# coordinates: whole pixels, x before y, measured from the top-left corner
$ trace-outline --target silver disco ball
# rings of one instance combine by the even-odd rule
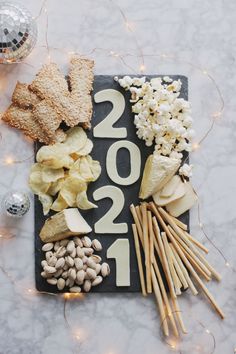
[[[30,202],[29,198],[27,194],[19,191],[11,191],[6,194],[3,198],[2,203],[2,207],[5,213],[10,216],[17,217],[21,217],[28,212],[28,211],[30,207]]]
[[[0,63],[6,64],[10,63],[14,63],[22,61],[26,57],[27,57],[34,47],[37,39],[37,28],[36,23],[27,9],[26,9],[21,5],[16,3],[4,2],[0,2]]]

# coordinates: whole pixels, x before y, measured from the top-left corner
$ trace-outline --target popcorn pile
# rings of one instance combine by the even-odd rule
[[[185,151],[191,152],[192,148],[191,142],[195,132],[192,128],[192,123],[190,103],[182,98],[179,97],[182,84],[180,80],[173,80],[167,76],[163,78],[154,78],[147,82],[145,77],[140,78],[125,76],[119,80],[117,76],[114,79],[119,82],[120,86],[131,92],[131,96],[132,110],[135,114],[134,123],[137,128],[137,134],[139,138],[144,140],[147,146],[155,145],[155,152],[160,155],[168,156],[174,158],[182,159],[183,155],[182,152]]]

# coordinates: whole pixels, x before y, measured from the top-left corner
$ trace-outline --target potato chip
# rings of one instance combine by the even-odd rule
[[[93,181],[94,177],[90,167],[91,165],[87,157],[82,157],[78,160],[80,161],[79,166],[79,172],[81,176],[84,180],[88,182]]]
[[[62,178],[56,181],[51,183],[50,187],[47,192],[49,195],[54,196],[59,192],[65,180],[65,178]]]
[[[72,207],[75,203],[77,194],[87,189],[87,185],[84,180],[83,180],[80,178],[72,177],[68,177],[64,182],[60,191],[60,193],[61,195],[68,205],[68,206]]]
[[[76,205],[79,209],[86,210],[94,208],[97,208],[97,205],[94,204],[88,200],[86,191],[81,191],[83,192],[78,193],[76,199]]]
[[[46,215],[48,214],[53,203],[53,199],[50,195],[46,194],[39,194],[38,197],[40,202],[41,202],[43,209],[43,214]]]
[[[68,206],[68,205],[64,199],[59,192],[57,199],[53,202],[53,203],[51,207],[51,210],[58,212],[63,210],[67,208]]]
[[[41,162],[40,163],[53,169],[58,169],[63,167],[68,168],[73,165],[74,160],[69,156],[69,151],[68,147],[61,143],[62,144],[58,143],[53,145],[47,146],[42,146],[37,153],[36,158],[37,162]]]
[[[30,174],[29,181],[29,185],[32,190],[36,195],[41,194],[46,194],[50,186],[50,183],[46,183],[42,181],[42,176],[41,172],[33,172]]]
[[[53,169],[49,167],[45,166],[43,166],[42,171],[42,178],[43,182],[44,182],[48,183],[57,181],[59,179],[64,177],[64,170],[63,168],[57,169]]]
[[[99,162],[99,161],[94,160],[93,160],[91,165],[90,163],[90,167],[93,175],[93,180],[91,181],[96,181],[100,175],[101,173],[101,166]]]
[[[86,156],[92,151],[93,147],[93,142],[89,139],[87,139],[86,144],[79,150],[74,153],[75,156],[77,156],[77,158],[82,156]]]
[[[67,136],[67,137],[64,143],[62,144],[65,146],[69,149],[69,152],[70,154],[80,150],[81,149],[85,146],[87,140],[87,136],[85,132],[82,127],[75,127],[70,129],[66,132]]]

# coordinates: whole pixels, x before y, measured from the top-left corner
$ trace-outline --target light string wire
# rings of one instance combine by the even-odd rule
[[[136,38],[134,30],[131,25],[130,25],[124,12],[113,0],[109,0],[113,5],[117,7],[123,20],[126,27],[132,34],[134,41],[136,44],[139,55],[136,55],[132,53],[123,53],[122,55],[113,51],[101,48],[95,48],[85,55],[91,55],[99,51],[107,53],[107,56],[119,59],[123,65],[133,72],[138,74],[138,71],[126,63],[125,57],[133,56],[141,59],[141,64],[139,68],[139,72],[143,73],[146,69],[144,62],[144,57],[159,57],[163,59],[177,59],[177,57],[164,54],[144,54],[140,45]],[[194,147],[194,151],[198,149],[205,139],[209,136],[213,129],[215,125],[216,119],[221,116],[224,109],[224,101],[223,96],[214,78],[205,70],[191,63],[178,58],[178,60],[191,66],[196,69],[200,71],[210,79],[214,85],[217,92],[221,101],[221,106],[219,111],[212,114],[213,119],[210,127],[204,134],[200,140],[196,143]],[[50,50],[58,50],[68,54],[76,54],[81,55],[81,53],[69,52],[69,53],[59,48],[49,46],[48,37],[48,33],[49,21],[47,7],[47,0],[44,0],[39,12],[38,16],[34,17],[37,21],[41,16],[43,12],[46,14],[46,21],[45,44],[43,47],[46,48],[48,55],[48,59],[51,61]],[[64,304],[63,315],[65,321],[69,329],[71,330],[71,326],[68,320],[67,316],[66,307],[67,301],[76,297],[76,294],[65,293],[63,296],[64,300]],[[51,295],[56,297],[60,296],[58,294],[45,292],[39,292],[30,288],[26,291],[31,294],[44,294]],[[205,236],[212,245],[217,249],[217,248],[211,240],[207,235],[203,229],[200,217],[200,207],[199,205],[198,213],[199,221],[199,225]],[[4,267],[0,266],[0,268],[2,271],[15,286],[16,283],[10,274],[6,271]],[[23,160],[15,160],[11,163],[21,163],[27,161],[35,155]],[[215,338],[213,334],[208,329],[206,333],[211,334],[214,341],[214,351],[216,345]],[[22,64],[34,67],[31,63],[23,62]],[[227,264],[227,260],[221,251],[221,255]],[[201,322],[202,328],[207,328],[202,324]]]
[[[182,352],[181,347],[179,349],[178,346],[181,342],[181,338],[171,337],[171,335],[170,334],[167,338],[164,334],[163,328],[164,324],[164,322],[168,320],[171,316],[172,314],[174,318],[175,318],[177,314],[185,315],[183,314],[185,313],[182,310],[178,311],[172,311],[165,315],[165,317],[163,318],[159,327],[159,332],[160,336],[165,343],[173,350],[174,350],[176,353],[177,349],[179,354],[184,354],[184,352]],[[212,338],[212,349],[209,353],[209,354],[213,354],[215,352],[216,348],[216,339],[212,331],[209,330],[203,323],[203,322],[195,318],[194,317],[195,322],[201,326],[204,330],[204,332]],[[189,317],[189,312],[188,315]]]

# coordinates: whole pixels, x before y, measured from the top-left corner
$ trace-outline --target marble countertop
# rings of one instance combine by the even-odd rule
[[[191,213],[191,230],[210,250],[208,258],[223,275],[222,283],[211,282],[208,287],[227,316],[223,322],[215,314],[202,294],[196,297],[186,294],[179,300],[189,332],[181,345],[181,353],[233,354],[236,346],[236,278],[233,270],[236,266],[235,198],[236,192],[236,119],[235,91],[236,5],[234,0],[178,0],[148,0],[144,1],[106,0],[72,0],[62,1],[51,0],[47,2],[48,24],[48,43],[51,48],[50,55],[66,71],[68,63],[68,53],[74,51],[91,55],[96,61],[96,74],[120,74],[138,72],[141,62],[140,54],[144,55],[145,73],[181,74],[189,76],[189,97],[192,102],[197,135],[199,139],[211,124],[212,114],[220,109],[221,102],[214,83],[217,83],[225,104],[223,113],[208,138],[191,157],[191,162],[195,165],[193,183],[200,197],[202,221],[208,236],[225,256],[226,261],[206,238],[199,227],[196,207]],[[66,325],[63,315],[63,301],[55,297],[32,294],[34,288],[33,209],[21,220],[17,221],[6,218],[1,212],[0,219],[0,228],[7,228],[17,236],[13,239],[0,241],[0,266],[6,270],[14,283],[4,273],[0,271],[0,354],[67,354],[71,353],[90,354],[111,354],[172,353],[171,348],[161,340],[159,319],[154,299],[130,294],[105,295],[91,294],[78,301],[72,301],[67,304],[67,317],[71,328]],[[31,143],[21,135],[1,124],[0,158],[1,162],[0,185],[0,196],[12,189],[27,190],[27,178],[32,158],[21,164],[3,165],[5,158],[27,159],[33,152]],[[8,105],[13,88],[17,80],[30,82],[37,69],[48,59],[45,44],[46,12],[38,20],[39,37],[37,47],[27,59],[25,64],[0,67],[0,106],[2,111]],[[24,4],[36,17],[40,10],[41,1],[24,0]],[[120,9],[124,10],[132,31],[125,26]]]

